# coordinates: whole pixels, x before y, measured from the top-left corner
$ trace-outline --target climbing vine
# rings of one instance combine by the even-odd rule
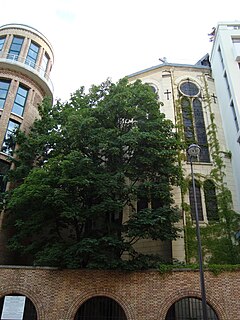
[[[202,80],[204,84],[204,108],[209,116],[210,122],[207,128],[208,144],[212,159],[212,169],[208,178],[200,174],[195,174],[201,184],[201,179],[209,179],[214,182],[217,195],[218,213],[219,219],[210,220],[208,224],[201,225],[201,237],[204,261],[209,264],[235,264],[240,263],[240,248],[239,244],[235,239],[235,235],[240,225],[240,217],[232,208],[232,198],[231,193],[224,180],[225,176],[225,167],[224,158],[231,158],[231,152],[222,151],[217,135],[217,127],[214,113],[212,109],[212,104],[205,75],[203,75]],[[195,225],[193,225],[190,212],[190,206],[184,200],[184,196],[188,190],[189,182],[189,176],[182,179],[181,185],[182,197],[182,206],[185,213],[185,242],[186,262],[188,263],[197,261],[197,246]],[[177,123],[177,127],[181,141],[185,140],[183,120],[181,114],[181,100],[176,102]],[[184,154],[181,159],[179,160],[186,160],[186,154]],[[193,144],[195,141],[191,141]]]

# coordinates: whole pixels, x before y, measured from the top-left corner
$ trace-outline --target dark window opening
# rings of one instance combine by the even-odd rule
[[[207,217],[209,221],[214,221],[219,220],[218,210],[217,201],[216,191],[214,183],[210,180],[206,180],[204,183],[204,192],[205,202]]]
[[[234,121],[237,133],[239,130],[239,125],[237,116],[235,108],[233,101],[231,101],[230,108],[231,106]]]
[[[203,320],[202,304],[201,300],[197,298],[192,297],[188,297],[180,300],[174,303],[170,308],[167,313],[165,320]],[[211,306],[207,304],[207,314],[208,320],[218,320],[218,318],[215,312],[211,307]]]
[[[91,298],[84,303],[79,309],[74,319],[75,320],[127,320],[127,318],[124,311],[120,305],[117,302],[110,298],[102,296],[97,296],[99,297],[95,297]]]
[[[0,192],[4,192],[6,188],[7,181],[6,176],[7,173],[10,168],[10,164],[8,162],[1,160],[0,161]]]
[[[210,162],[209,150],[208,149],[207,136],[206,132],[204,119],[201,101],[197,98],[196,97],[193,101],[193,110],[194,114],[195,126],[196,133],[198,145],[200,146],[201,150],[199,158],[200,161],[205,162]]]
[[[198,181],[194,180],[195,182],[196,200],[197,207],[199,220],[203,221],[203,211],[202,207],[201,190],[200,185]],[[193,184],[191,180],[189,183],[189,197],[191,212],[192,220],[196,220],[196,214],[194,197],[193,188]]]

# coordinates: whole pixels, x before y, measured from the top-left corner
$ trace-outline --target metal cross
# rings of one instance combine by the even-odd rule
[[[213,99],[214,103],[216,103],[217,96],[214,95],[214,92],[212,96],[211,96]]]
[[[167,95],[167,100],[169,100],[169,96],[171,93],[167,88],[167,91],[163,93]]]

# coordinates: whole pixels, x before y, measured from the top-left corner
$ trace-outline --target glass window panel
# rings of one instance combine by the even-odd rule
[[[2,90],[0,87],[0,99],[6,98],[7,92],[6,90]]]
[[[23,39],[24,38],[20,37],[15,36],[13,39],[13,43],[16,44],[22,45],[23,41]]]
[[[39,50],[39,46],[33,43],[31,43],[30,48],[31,51],[36,53],[37,54]]]
[[[28,89],[27,89],[20,85],[17,92],[14,103],[12,110],[12,112],[13,112],[21,116],[22,116],[24,111],[24,107],[26,102],[27,97]]]
[[[234,121],[237,132],[239,131],[239,125],[237,116],[235,108],[233,101],[232,100],[230,105],[232,110],[232,112]]]
[[[23,107],[17,104],[14,104],[12,110],[12,112],[18,115],[22,116],[23,114],[23,109],[24,111]]]
[[[1,51],[5,42],[6,37],[0,37],[0,51]]]
[[[0,87],[1,89],[5,89],[8,90],[10,82],[11,81],[0,81]]]
[[[19,55],[20,53],[23,41],[23,38],[22,37],[18,37],[14,36],[12,43],[10,47],[9,53],[10,55],[8,56],[12,58],[12,55]]]
[[[25,63],[33,67],[34,67],[37,59],[39,48],[39,46],[33,43],[31,43],[29,48]]]
[[[44,76],[45,72],[46,72],[49,60],[49,58],[47,54],[45,53],[43,58],[41,66],[41,70],[40,71],[42,76]]]
[[[8,92],[9,87],[10,85],[10,81],[0,81],[0,107],[3,108],[5,103]]]
[[[24,87],[19,86],[18,90],[18,94],[19,94],[24,97],[26,97],[28,92],[28,89],[22,88]]]
[[[12,155],[15,147],[14,136],[15,131],[19,128],[20,124],[11,120],[10,120],[8,124],[8,127],[5,136],[1,151],[9,155]]]
[[[19,128],[19,123],[15,122],[11,120],[10,119],[7,130],[12,132]]]
[[[16,52],[20,51],[21,45],[17,44],[12,44],[11,47],[11,52],[15,51]]]
[[[180,85],[180,89],[183,94],[187,96],[195,96],[199,94],[199,89],[195,83],[187,81],[189,82],[185,82]]]
[[[18,94],[15,99],[15,103],[20,104],[22,107],[24,105],[25,101],[26,98]]]

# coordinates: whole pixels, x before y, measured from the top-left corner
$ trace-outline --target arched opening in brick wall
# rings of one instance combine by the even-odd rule
[[[172,305],[169,309],[166,316],[165,320],[201,320],[203,319],[202,306],[201,299],[193,297],[186,297],[184,298],[179,300]],[[207,310],[208,320],[219,320],[217,315],[213,309],[208,303],[207,306]]]
[[[118,320],[127,320],[127,318],[124,311],[120,305],[114,300],[108,297],[104,296],[97,296],[89,299],[84,303],[81,305],[76,314],[74,320],[113,320],[111,319]]]
[[[0,299],[0,319],[3,320],[21,319],[24,320],[37,320],[37,312],[35,307],[31,300],[27,297],[23,295],[15,293],[13,294],[6,295],[1,298]]]

